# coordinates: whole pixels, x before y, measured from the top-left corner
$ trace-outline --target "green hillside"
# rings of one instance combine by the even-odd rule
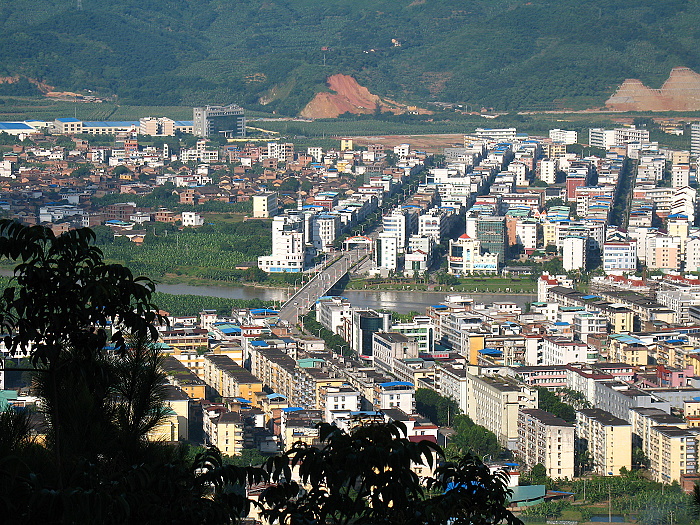
[[[77,0],[16,0],[0,3],[0,75],[21,75],[43,81],[62,90],[91,90],[102,95],[116,94],[122,103],[145,105],[182,105],[237,102],[248,108],[295,115],[317,91],[324,90],[326,76],[336,73],[352,74],[375,94],[406,102],[425,103],[429,101],[455,102],[504,110],[567,107],[577,108],[600,105],[624,78],[638,78],[652,87],[659,87],[673,66],[686,66],[700,72],[700,0],[598,0],[523,1],[501,0],[328,1],[288,0],[82,0],[82,10],[77,10]],[[34,85],[26,82],[0,85],[0,97],[35,93]],[[270,103],[259,106],[260,96]]]

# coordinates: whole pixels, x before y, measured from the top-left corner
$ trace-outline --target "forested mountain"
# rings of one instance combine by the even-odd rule
[[[625,78],[637,78],[657,89],[675,65],[700,70],[700,0],[519,0],[353,0],[80,0],[48,0],[14,0],[0,3],[0,75],[34,78],[61,90],[93,90],[103,95],[116,94],[121,101],[139,104],[187,104],[236,102],[253,109],[263,98],[265,109],[295,115],[318,91],[327,90],[324,79],[335,73],[350,74],[374,93],[400,101],[424,104],[431,100],[510,109],[599,106]],[[0,84],[0,96],[34,91],[32,84]]]

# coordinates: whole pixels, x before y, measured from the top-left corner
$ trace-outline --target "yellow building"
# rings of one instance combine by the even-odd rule
[[[213,434],[211,437],[212,442],[223,454],[228,456],[239,455],[244,447],[244,425],[239,413],[233,412],[226,412],[219,416],[212,426]]]
[[[600,309],[607,319],[609,324],[610,332],[618,334],[631,332],[633,330],[634,314],[631,310],[625,307],[610,305]]]
[[[619,475],[622,467],[631,470],[632,446],[632,427],[630,423],[600,409],[585,409],[577,411],[576,433],[577,447],[581,452],[587,450],[593,462],[593,468],[596,474],[606,476]]]
[[[655,357],[655,350],[651,349],[636,338],[625,334],[610,334],[609,339],[608,353],[610,361],[623,363],[634,366],[644,366],[650,363],[650,357]]]
[[[649,470],[655,481],[669,484],[675,481],[680,482],[682,475],[697,473],[697,453],[698,431],[685,429],[674,426],[656,426],[651,429],[650,436],[649,456],[650,464]]]
[[[205,355],[205,363],[204,380],[210,388],[214,389],[219,395],[225,398],[242,398],[250,401],[254,404],[257,393],[262,392],[263,384],[261,380],[236,363],[229,357],[221,355]]]
[[[342,138],[340,147],[341,151],[348,151],[348,150],[352,151],[353,149],[353,139],[351,138]]]
[[[185,441],[189,439],[189,425],[190,403],[190,399],[186,393],[176,386],[168,385],[164,402],[166,406],[175,413],[177,421],[177,432],[173,436],[172,441]]]
[[[657,408],[636,407],[630,409],[630,421],[632,426],[633,438],[633,445],[641,448],[644,453],[647,457],[651,457],[652,453],[650,448],[651,444],[651,432],[654,427],[667,426],[672,426],[680,428],[687,428],[686,422],[682,419],[667,413],[662,410]]]
[[[178,415],[174,410],[169,407],[165,409],[165,415],[162,421],[148,433],[147,440],[154,441],[160,441],[173,442],[178,441],[178,437],[180,433]]]
[[[167,375],[169,383],[177,387],[181,390],[191,399],[206,399],[206,383],[177,359],[172,356],[167,356],[163,362],[163,368]]]
[[[684,417],[688,428],[700,427],[700,399],[695,399],[693,400],[688,400],[684,401]]]
[[[301,392],[297,392],[297,399],[293,399],[295,406],[305,406],[309,408],[322,409],[323,390],[329,387],[341,387],[346,384],[346,379],[338,377],[332,377],[327,373],[315,368],[306,368],[301,370],[307,377],[309,387],[308,391],[311,395],[311,399],[307,401],[299,399]]]
[[[289,400],[293,400],[296,395],[297,380],[300,373],[296,361],[283,351],[275,348],[270,348],[261,346],[251,345],[249,348],[252,374],[261,379],[263,385],[271,391],[284,396]]]

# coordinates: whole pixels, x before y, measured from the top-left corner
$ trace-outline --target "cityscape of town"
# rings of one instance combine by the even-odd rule
[[[558,518],[579,497],[579,481],[640,474],[648,481],[691,494],[700,480],[700,231],[697,197],[700,150],[700,122],[691,124],[686,150],[667,148],[652,140],[642,121],[611,129],[589,128],[587,137],[571,130],[551,129],[546,137],[529,135],[512,128],[477,127],[455,142],[423,151],[409,141],[388,144],[384,137],[337,137],[335,147],[305,146],[270,138],[247,121],[243,108],[233,105],[194,108],[192,122],[147,116],[137,121],[95,122],[74,118],[0,123],[0,208],[4,218],[48,227],[57,235],[86,226],[100,232],[106,255],[144,252],[160,230],[172,237],[231,224],[264,229],[266,239],[251,237],[249,250],[221,263],[226,278],[273,285],[288,292],[278,306],[203,309],[199,312],[162,311],[170,323],[158,327],[157,345],[167,377],[167,416],[148,436],[154,440],[216,446],[224,456],[263,459],[301,442],[315,447],[321,443],[319,423],[330,423],[347,432],[374,420],[403,423],[409,440],[474,450],[492,470],[507,469],[510,508],[523,516]],[[28,377],[14,371],[30,353],[13,357],[3,344],[0,377],[0,406],[33,407],[39,401]],[[360,289],[388,287],[405,293],[408,308],[402,312],[353,304],[342,291],[355,282]],[[419,285],[434,296],[434,304],[410,309],[411,293]],[[45,426],[40,411],[33,411],[32,432],[40,439]],[[178,256],[197,265],[197,247]],[[216,252],[243,250],[238,238]],[[595,512],[609,518],[612,496]],[[430,466],[415,465],[417,476],[430,475]],[[629,515],[629,508],[615,508],[615,515]],[[553,515],[536,514],[538,506]]]

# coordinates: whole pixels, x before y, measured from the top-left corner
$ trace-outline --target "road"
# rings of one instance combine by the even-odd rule
[[[324,296],[347,272],[358,261],[370,253],[368,250],[354,249],[345,252],[327,266],[296,292],[281,308],[279,316],[294,328],[298,322],[298,316],[306,314],[315,304],[318,298]]]

